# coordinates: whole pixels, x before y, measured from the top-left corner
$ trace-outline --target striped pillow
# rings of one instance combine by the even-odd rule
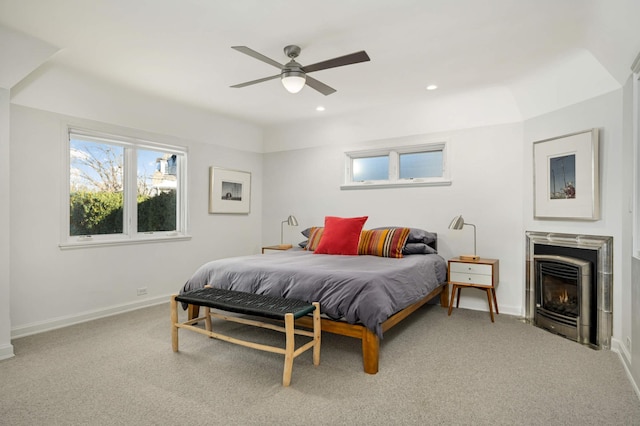
[[[324,227],[312,227],[310,231],[309,236],[308,242],[304,250],[315,251],[320,241],[324,231]]]
[[[360,237],[358,252],[359,255],[370,255],[384,257],[399,258],[403,257],[402,251],[410,232],[410,228],[390,228],[378,230],[363,230]]]

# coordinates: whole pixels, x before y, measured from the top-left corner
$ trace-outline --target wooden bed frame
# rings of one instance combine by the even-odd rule
[[[321,318],[321,325],[322,332],[327,332],[344,336],[356,338],[362,340],[362,349],[363,365],[365,373],[372,374],[376,374],[379,369],[379,355],[380,339],[374,332],[362,325],[358,324],[350,324],[343,321]],[[383,333],[390,329],[428,302],[440,294],[440,306],[447,309],[449,304],[448,284],[445,282],[422,299],[418,301],[388,318],[382,325],[382,329]],[[307,328],[313,329],[313,317],[303,317],[296,320],[296,325]],[[188,312],[188,316],[189,320],[193,319],[198,317],[199,306],[189,305]]]

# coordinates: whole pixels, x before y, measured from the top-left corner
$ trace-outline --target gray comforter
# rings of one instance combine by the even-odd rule
[[[292,249],[287,251],[222,259],[209,262],[200,267],[186,283],[181,292],[201,288],[208,284],[213,287],[303,300],[309,302],[319,301],[323,314],[335,319],[343,319],[352,324],[361,323],[382,338],[381,324],[390,316],[424,297],[446,280],[446,261],[437,254],[406,256],[400,259],[369,256],[350,256],[315,254],[298,249]]]

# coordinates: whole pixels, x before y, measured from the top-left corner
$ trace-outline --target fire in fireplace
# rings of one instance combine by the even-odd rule
[[[584,344],[589,344],[591,335],[591,267],[590,262],[570,257],[551,255],[534,255],[536,278],[536,309],[534,318],[535,324],[548,330]]]

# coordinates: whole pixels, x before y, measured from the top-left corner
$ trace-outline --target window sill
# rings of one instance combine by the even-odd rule
[[[340,190],[374,189],[381,188],[415,187],[436,186],[448,186],[452,184],[451,180],[444,179],[442,180],[437,180],[421,181],[416,179],[412,181],[398,182],[386,182],[382,183],[368,182],[344,184],[340,186]]]
[[[181,234],[175,235],[165,235],[159,236],[153,236],[133,238],[129,239],[91,240],[75,241],[71,242],[59,243],[59,249],[64,250],[110,246],[116,246],[138,244],[157,243],[161,243],[179,241],[186,241],[192,238],[190,235]]]

